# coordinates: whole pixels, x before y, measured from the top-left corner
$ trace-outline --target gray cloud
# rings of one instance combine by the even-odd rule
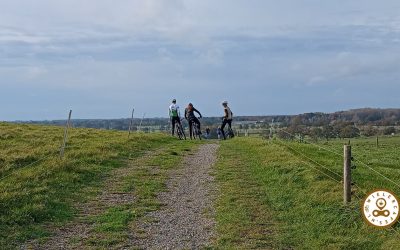
[[[6,94],[15,98],[5,98],[0,103],[15,108],[13,113],[0,113],[2,119],[41,119],[41,109],[45,118],[57,118],[59,111],[73,104],[82,117],[95,117],[123,115],[119,110],[126,106],[137,105],[151,116],[165,115],[165,107],[172,95],[183,101],[195,101],[210,115],[218,115],[220,99],[230,99],[238,114],[289,113],[312,111],[317,107],[323,111],[330,111],[355,106],[394,106],[394,92],[398,92],[400,39],[400,1],[388,0],[384,4],[373,1],[340,1],[321,3],[315,0],[289,1],[233,1],[155,0],[87,1],[16,0],[0,2],[0,84]],[[356,89],[367,98],[345,103],[346,91]],[[380,104],[359,86],[366,86],[364,90],[382,94]],[[34,117],[22,112],[29,101]],[[24,88],[30,93],[18,93]],[[52,108],[46,108],[46,103],[52,103]],[[108,112],[101,112],[96,107],[101,107]],[[62,95],[55,100],[54,93]],[[385,89],[391,92],[383,94]]]

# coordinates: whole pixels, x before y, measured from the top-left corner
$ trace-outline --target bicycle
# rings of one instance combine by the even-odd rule
[[[177,123],[175,127],[176,131],[176,133],[179,139],[182,140],[186,140],[186,136],[184,131],[183,128],[182,123],[178,123]],[[182,120],[180,121],[182,122]]]
[[[226,138],[233,138],[235,135],[231,127],[227,126],[229,127],[227,127]]]
[[[191,122],[191,131],[192,133],[190,135],[191,139],[194,139],[194,141],[197,137],[200,141],[201,139],[202,141],[201,134],[198,128],[197,123],[193,122]]]

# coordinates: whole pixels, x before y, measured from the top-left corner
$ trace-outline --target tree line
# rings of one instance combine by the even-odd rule
[[[351,138],[361,136],[390,135],[397,132],[397,128],[400,124],[400,109],[376,109],[367,108],[363,109],[357,109],[332,113],[308,113],[297,115],[252,116],[238,116],[233,118],[236,123],[235,128],[240,129],[268,129],[273,126],[284,128],[287,133],[281,132],[278,135],[283,138],[291,138],[289,134],[300,136],[308,136],[315,139],[322,138]],[[131,119],[126,118],[119,119],[73,119],[72,123],[74,127],[78,127],[102,129],[129,130]],[[136,117],[133,121],[133,131],[140,129],[146,132],[155,130],[167,131],[169,128],[169,118],[147,118],[142,120]],[[214,130],[221,122],[221,118],[217,117],[204,117],[202,120],[203,128],[210,127]],[[51,121],[24,121],[24,123],[28,123],[52,125],[57,125],[61,126],[65,125],[66,120],[53,120]]]

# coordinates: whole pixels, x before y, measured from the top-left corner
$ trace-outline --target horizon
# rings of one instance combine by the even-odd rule
[[[256,115],[258,114],[252,115],[234,115],[234,117],[261,117],[284,116],[296,116],[306,114],[313,113],[332,114],[340,112],[346,112],[362,110],[400,110],[400,108],[378,108],[368,107],[365,107],[361,108],[353,108],[345,110],[339,110],[331,112],[327,112],[313,111],[303,113],[293,114],[262,114]],[[53,121],[63,121],[68,120],[65,118],[60,118],[56,119],[52,119],[34,120],[1,120],[0,122],[30,122]],[[131,117],[124,117],[104,118],[80,118],[82,117],[74,118],[73,115],[73,111],[72,113],[71,120],[112,120],[127,119],[131,119]],[[166,116],[162,117],[158,117],[154,116],[155,117],[149,117],[145,116],[144,119],[170,119]],[[205,118],[217,118],[221,116],[219,116],[202,116]],[[142,119],[142,116],[136,116],[134,115],[133,119]]]
[[[399,105],[398,99],[400,72],[400,1],[389,0],[384,3],[373,1],[342,0],[315,4],[314,0],[284,1],[279,2],[256,0],[251,3],[241,0],[233,1],[223,0],[219,1],[169,0],[128,1],[90,0],[84,2],[76,0],[9,1],[0,1],[0,83],[2,94],[0,120],[8,121],[63,120],[71,108],[78,119],[118,119],[130,116],[131,108],[136,107],[135,116],[140,117],[145,113],[150,117],[166,117],[171,98],[176,98],[181,109],[190,101],[206,116],[215,117],[222,115],[221,101],[228,100],[235,116],[256,116],[260,114],[291,115],[314,112],[329,113],[363,107],[393,108]]]

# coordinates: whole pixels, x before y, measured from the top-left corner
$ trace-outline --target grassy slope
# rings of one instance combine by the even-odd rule
[[[379,231],[367,226],[362,220],[360,213],[360,200],[355,199],[349,207],[342,206],[342,190],[340,184],[313,169],[316,165],[311,163],[297,152],[302,153],[340,173],[342,161],[341,157],[318,150],[315,146],[295,143],[268,143],[259,139],[239,138],[222,143],[219,153],[219,161],[216,167],[217,181],[220,187],[220,196],[217,201],[217,217],[219,238],[216,243],[219,248],[277,248],[316,249],[320,248],[339,249],[374,249],[378,248],[397,249],[400,238],[400,230],[398,225],[394,230]],[[399,148],[399,139],[387,139],[377,152],[372,140],[360,140],[352,142],[355,156],[368,162],[387,175],[389,169],[395,171],[393,178],[398,181],[400,174],[400,170],[397,152]],[[384,181],[360,165],[354,172],[354,179],[361,190],[357,190],[357,194],[362,197],[364,192],[379,187],[389,188],[399,194],[400,190]],[[343,142],[334,141],[324,146],[341,153]],[[377,164],[384,158],[385,165]]]
[[[7,246],[21,243],[28,239],[45,237],[50,233],[45,230],[44,224],[49,223],[61,225],[72,219],[76,212],[73,205],[77,202],[83,202],[96,195],[101,188],[102,182],[111,170],[127,164],[127,158],[133,159],[142,155],[149,150],[154,150],[161,147],[173,147],[178,141],[162,134],[154,134],[148,135],[134,134],[129,141],[126,133],[114,131],[105,131],[89,129],[72,129],[70,133],[69,147],[63,160],[58,159],[58,152],[64,129],[57,127],[35,126],[0,123],[0,178],[7,177],[0,181],[0,246]],[[179,158],[173,159],[167,159],[165,166],[168,167],[171,162],[176,162]],[[125,210],[120,213],[121,217],[131,216]],[[114,211],[121,211],[121,207],[110,211],[109,215],[115,215]],[[192,143],[185,148],[191,149]],[[99,222],[105,219],[98,217]],[[44,157],[48,157],[43,160],[36,162]],[[180,147],[179,152],[185,149]],[[150,189],[153,185],[147,185]],[[100,225],[99,230],[103,230]]]

